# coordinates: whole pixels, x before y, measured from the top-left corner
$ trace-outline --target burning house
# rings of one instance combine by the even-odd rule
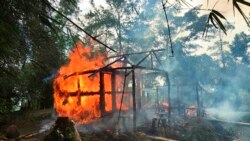
[[[54,81],[54,105],[58,116],[66,116],[80,124],[88,123],[96,119],[117,111],[133,111],[134,130],[136,127],[136,110],[141,109],[143,104],[145,104],[145,96],[142,91],[143,87],[143,72],[144,70],[161,73],[168,77],[167,73],[165,71],[153,68],[149,68],[141,66],[140,65],[149,55],[145,57],[135,65],[127,60],[126,56],[120,56],[114,61],[108,63],[107,54],[92,51],[91,47],[85,46],[82,41],[77,41],[75,49],[70,53],[68,64],[61,67]]]
[[[120,106],[118,101],[120,100],[121,94],[113,95],[111,95],[112,91],[120,90],[122,86],[121,85],[122,78],[119,74],[115,74],[104,70],[98,70],[105,66],[105,55],[99,54],[95,54],[92,52],[90,47],[84,47],[82,42],[77,42],[76,47],[69,56],[70,60],[68,64],[60,68],[58,75],[55,79],[54,84],[54,98],[56,111],[59,116],[67,116],[79,123],[85,123],[95,118],[99,117],[106,111],[108,112],[114,110]],[[122,105],[122,109],[127,109],[129,105],[125,104]],[[112,104],[112,98],[115,99]],[[114,108],[114,104],[113,104],[118,103]],[[112,66],[119,64],[117,63]],[[109,66],[111,68],[113,67]]]

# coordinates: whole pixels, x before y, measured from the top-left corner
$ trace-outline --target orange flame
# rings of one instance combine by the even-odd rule
[[[69,55],[69,60],[68,64],[63,66],[59,69],[58,74],[54,81],[54,105],[58,115],[61,116],[66,116],[80,124],[86,123],[92,120],[101,116],[100,109],[100,98],[99,94],[100,88],[100,77],[98,73],[90,77],[93,73],[83,74],[83,72],[94,70],[96,70],[105,66],[105,58],[107,54],[104,54],[93,52],[89,46],[84,47],[83,42],[78,41],[75,48]],[[111,83],[111,73],[104,73],[104,88],[105,92],[111,92],[112,88]],[[112,98],[111,94],[105,93],[105,111],[110,112],[112,109]],[[116,75],[116,91],[122,87],[122,78],[120,75]],[[121,94],[116,94],[116,106],[117,110],[120,106]],[[122,109],[125,110],[129,108],[126,104],[122,104]],[[93,92],[95,93],[92,95],[87,95],[85,94]],[[121,66],[115,63],[114,66]],[[128,95],[123,95],[126,97]]]

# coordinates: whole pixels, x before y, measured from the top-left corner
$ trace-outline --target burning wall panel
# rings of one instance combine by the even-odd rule
[[[106,54],[97,53],[92,52],[90,47],[85,47],[81,41],[78,41],[75,48],[69,55],[69,62],[65,65],[60,68],[56,77],[54,81],[54,105],[58,115],[61,116],[66,116],[81,124],[82,123],[86,123],[92,120],[101,116],[100,101],[100,84],[100,74],[98,73],[91,75],[94,72],[99,69],[105,67],[105,60]],[[112,99],[111,90],[112,92],[111,73],[109,72],[104,72],[104,82],[103,82],[104,88],[103,93],[105,93],[104,100],[105,98],[105,111],[110,112],[112,109]],[[115,78],[116,82],[115,91],[122,89],[122,84],[123,78],[117,74]],[[119,109],[120,108],[121,94],[116,93],[116,108]],[[122,104],[122,109],[128,109],[126,104]],[[127,95],[125,93],[124,98],[126,99]],[[90,73],[82,73],[89,71]],[[115,67],[118,64],[114,64]],[[108,94],[104,92],[109,92]]]

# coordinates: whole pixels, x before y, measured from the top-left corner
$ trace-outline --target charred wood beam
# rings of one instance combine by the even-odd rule
[[[115,93],[116,89],[116,72],[113,72],[111,75],[111,82],[112,92],[111,90],[112,98],[112,111],[116,111],[116,91]]]
[[[146,54],[152,52],[158,52],[168,50],[166,49],[156,49],[154,50],[140,52],[128,53],[127,53],[120,55],[118,55],[107,57],[107,59],[112,58],[120,57],[125,55],[126,56],[135,55],[142,54]]]
[[[80,89],[80,79],[78,77],[77,82],[77,89],[78,87],[77,92],[77,104],[80,105],[81,103]]]
[[[89,70],[81,72],[75,72],[68,75],[66,75],[64,76],[64,80],[72,76],[79,75],[83,75],[93,73],[91,74],[96,73],[102,70],[99,69],[94,69],[96,70]],[[108,67],[104,69],[101,71],[105,72],[109,72],[116,71],[117,69],[120,70],[118,69],[123,69],[123,67],[120,67],[116,69],[112,68],[108,68]]]
[[[66,79],[72,76],[79,75],[83,75],[97,72],[101,71],[105,73],[106,72],[110,72],[117,71],[117,73],[119,73],[118,70],[124,70],[128,69],[126,70],[135,69],[139,69],[148,70],[157,71],[161,72],[166,73],[166,71],[160,69],[154,68],[149,68],[137,65],[137,66],[122,67],[112,68],[108,68],[108,67],[102,70],[101,69],[89,70],[81,72],[77,72],[67,75],[64,76],[64,79]]]
[[[102,72],[99,73],[100,77],[100,83],[99,81],[100,87],[100,107],[101,115],[102,117],[105,113],[105,94],[104,79],[104,73]]]
[[[161,61],[160,60],[155,52],[152,52],[159,64],[162,65]]]
[[[110,63],[103,67],[98,70],[97,70],[87,77],[91,77],[100,71],[102,71],[106,69],[112,65],[112,64],[116,63],[116,62],[121,60],[123,57],[120,58]]]
[[[86,70],[88,71],[78,72],[77,72],[67,75],[64,76],[64,80],[72,76],[78,75],[82,75],[92,73],[93,73],[97,70]]]
[[[136,98],[138,102],[138,109],[141,110],[142,106],[142,96],[141,89],[142,85],[141,87],[141,81],[142,83],[140,72],[137,73],[139,74],[135,74],[138,76],[136,80],[136,91],[137,97]]]
[[[61,92],[60,95],[61,97],[65,96],[69,97],[70,96],[74,97],[79,95],[78,94],[81,96],[87,96],[100,95],[100,92],[99,91],[95,92],[82,92],[78,93],[77,91],[75,92]],[[104,92],[104,94],[111,94],[114,92],[111,91],[107,91],[109,92]],[[117,94],[121,93],[120,94],[124,93],[121,91],[115,91],[114,93]],[[124,92],[125,94],[128,93],[132,93],[132,91],[128,91]]]
[[[166,73],[166,71],[159,69],[153,68],[149,68],[141,66],[133,66],[129,67],[124,67],[112,68],[109,70],[114,70],[127,69],[127,70],[132,69],[138,69],[147,70],[156,71],[164,73]]]
[[[124,95],[126,84],[127,75],[126,77],[127,69],[125,69],[124,79],[122,91],[122,95],[119,109],[118,119],[117,123],[119,123],[120,118],[121,114],[121,110],[123,102]]]
[[[136,93],[136,88],[135,90],[136,85],[135,78],[135,73],[133,68],[132,73],[132,94],[133,108],[133,130],[136,131],[136,95],[135,97]]]
[[[140,60],[137,64],[132,66],[132,70],[130,71],[126,74],[127,76],[133,71],[135,71],[133,70],[137,67],[139,67],[139,66],[145,59],[149,57],[151,53],[148,53],[145,57]]]
[[[123,63],[126,65],[128,64],[133,65],[133,64],[128,58],[126,55],[123,55],[124,59]]]

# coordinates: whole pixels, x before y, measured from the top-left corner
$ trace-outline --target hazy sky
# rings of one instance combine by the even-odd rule
[[[207,0],[187,0],[187,2],[194,6],[200,5],[204,6],[201,8],[208,9],[212,9],[213,7],[220,12],[226,17],[229,22],[233,22],[234,24],[238,29],[238,30],[245,31],[249,29],[249,28],[242,17],[236,9],[235,16],[233,10],[232,0],[223,0],[209,0],[209,2],[207,5]],[[83,13],[85,13],[89,11],[91,9],[90,0],[80,0],[79,6]],[[249,17],[250,15],[250,8],[240,4],[240,6]],[[100,5],[105,6],[105,0],[95,0],[93,1],[97,4],[95,5]],[[170,3],[173,3],[177,0],[169,0]],[[186,7],[189,8],[191,7]],[[206,12],[205,10],[204,13]],[[160,0],[159,1],[160,3]],[[184,6],[185,8],[185,5]]]
[[[207,3],[207,0],[186,0],[187,2],[193,6],[195,6],[202,5],[202,9],[211,9],[213,8],[221,13],[226,17],[227,21],[231,23],[235,26],[235,30],[231,31],[228,31],[228,36],[222,35],[223,41],[227,41],[231,42],[233,39],[236,33],[238,33],[242,31],[244,31],[249,34],[250,31],[249,28],[244,20],[237,10],[236,8],[235,11],[235,15],[233,9],[232,0],[222,0],[209,0],[209,3]],[[204,39],[201,38],[195,41],[195,42],[202,45],[203,48],[199,48],[199,50],[196,50],[197,54],[205,54],[203,53],[209,54],[208,48],[211,46],[211,42],[215,42],[214,40],[209,42],[204,42]],[[79,6],[82,11],[82,14],[86,13],[91,9],[90,0],[80,0]],[[241,4],[239,4],[241,8],[242,8],[246,15],[250,16],[250,8],[245,6]],[[105,0],[94,0],[94,1],[97,6],[101,5],[105,7]],[[199,13],[204,14],[208,14],[209,12],[210,11],[203,10]],[[193,7],[183,5],[183,8],[190,9]],[[168,2],[173,4],[177,1],[175,0],[170,0]],[[229,47],[225,47],[224,50],[229,50]],[[160,4],[161,0],[159,0]]]

